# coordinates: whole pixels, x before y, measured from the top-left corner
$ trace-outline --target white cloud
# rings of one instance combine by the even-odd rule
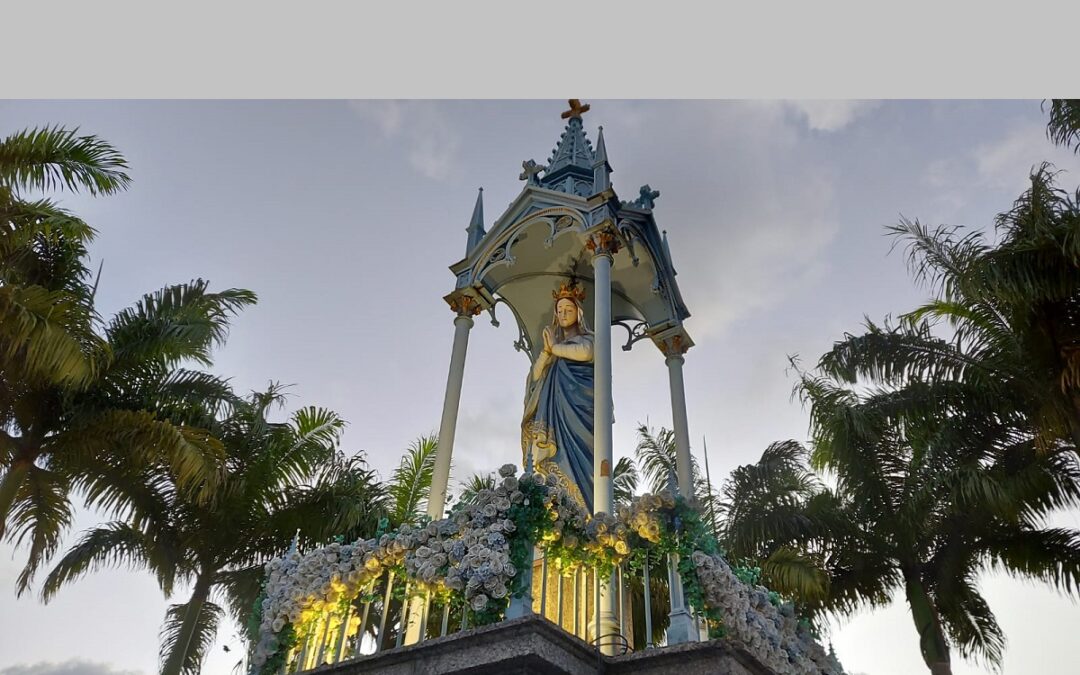
[[[52,662],[42,662],[31,664],[17,664],[0,670],[0,675],[144,675],[143,671],[125,670],[117,670],[110,664],[79,659],[72,659],[60,663]]]
[[[444,115],[440,113],[437,102],[421,101],[349,101],[349,107],[364,119],[374,123],[385,138],[391,141],[404,143],[406,156],[411,166],[423,176],[436,180],[443,180],[449,175],[461,143],[458,133],[448,124]]]
[[[976,171],[980,180],[991,187],[1007,189],[1018,194],[1028,186],[1028,177],[1032,168],[1045,161],[1053,163],[1058,169],[1067,170],[1074,174],[1080,171],[1080,162],[1075,155],[1066,149],[1053,146],[1046,136],[1044,123],[1039,121],[1015,127],[998,141],[984,144],[977,147],[973,155]]]
[[[626,173],[636,173],[663,193],[655,212],[659,226],[668,232],[680,289],[693,316],[691,326],[696,341],[723,330],[752,312],[770,307],[819,278],[824,270],[827,248],[840,230],[834,211],[834,171],[814,160],[814,140],[798,135],[796,125],[780,104],[756,102],[711,107],[688,104],[669,113],[672,120],[653,136],[653,144],[663,151],[645,158],[640,166],[628,166]]]
[[[826,217],[833,193],[830,183],[822,178],[817,178],[783,195],[776,195],[773,202],[761,205],[760,214],[728,223],[723,240],[717,241],[711,250],[687,247],[683,255],[695,259],[693,265],[699,269],[711,269],[711,273],[696,280],[694,293],[698,298],[695,310],[695,333],[703,336],[714,330],[720,330],[753,311],[766,308],[780,301],[795,289],[801,288],[819,278],[824,269],[821,254],[840,229],[838,223]]]
[[[858,117],[867,113],[880,105],[881,101],[849,100],[799,100],[784,102],[788,107],[802,117],[811,130],[831,132],[837,131],[845,127]]]
[[[994,140],[984,142],[957,154],[932,160],[925,166],[921,179],[923,184],[932,189],[938,213],[924,215],[924,220],[946,222],[972,203],[972,196],[983,190],[992,190],[1004,197],[1017,197],[1030,186],[1029,177],[1031,170],[1047,160],[1056,168],[1066,172],[1059,180],[1059,184],[1067,186],[1076,182],[1075,178],[1080,172],[1080,159],[1069,151],[1052,145],[1045,135],[1045,123],[1041,120],[1034,120],[1022,125],[1014,126]]]

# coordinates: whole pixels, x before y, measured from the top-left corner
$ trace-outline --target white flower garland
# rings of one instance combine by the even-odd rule
[[[508,464],[499,469],[501,481],[495,489],[480,490],[474,504],[463,506],[449,517],[416,529],[405,524],[395,532],[376,539],[360,540],[351,544],[334,544],[302,554],[294,552],[268,563],[259,639],[254,650],[254,663],[259,667],[279,649],[278,634],[290,622],[299,634],[325,611],[337,608],[343,599],[353,598],[388,568],[403,563],[407,574],[413,581],[432,589],[443,587],[462,592],[473,611],[483,611],[491,598],[504,599],[518,571],[510,561],[510,536],[517,527],[508,516],[512,505],[522,503],[526,498],[519,485],[516,465]],[[556,486],[553,475],[545,483],[553,511],[576,514],[567,494]],[[525,473],[521,481],[542,481],[541,477]],[[449,565],[446,575],[441,577],[441,567]]]
[[[491,599],[505,599],[518,571],[510,559],[510,539],[517,526],[509,517],[511,507],[528,499],[521,488],[539,484],[552,525],[543,540],[551,542],[560,540],[563,547],[581,546],[604,554],[618,562],[630,554],[626,538],[631,531],[656,544],[660,539],[659,509],[675,506],[670,495],[641,495],[614,515],[600,514],[591,517],[554,478],[528,473],[516,478],[517,467],[509,463],[500,468],[498,487],[479,491],[474,504],[460,506],[449,517],[418,528],[403,525],[396,532],[350,544],[335,543],[301,554],[295,551],[268,563],[259,637],[252,658],[258,669],[280,649],[278,634],[290,623],[301,636],[325,611],[338,609],[342,601],[354,598],[388,569],[403,564],[408,577],[422,588],[460,591],[471,609],[483,612]],[[770,604],[765,588],[752,589],[737,579],[723,558],[696,551],[692,558],[707,605],[721,609],[727,635],[741,643],[766,665],[781,675],[838,675],[844,671],[797,622],[792,611],[783,612]]]

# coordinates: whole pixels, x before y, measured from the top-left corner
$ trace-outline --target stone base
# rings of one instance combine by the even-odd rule
[[[538,616],[527,616],[494,625],[471,629],[450,635],[316,669],[320,675],[358,675],[372,673],[383,675],[657,675],[678,671],[682,675],[774,675],[747,652],[722,640],[690,643],[648,650],[616,657],[604,657],[588,644]]]

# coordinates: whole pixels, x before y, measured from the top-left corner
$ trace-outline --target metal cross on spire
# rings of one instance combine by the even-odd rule
[[[582,104],[579,99],[569,99],[568,102],[571,110],[564,111],[561,115],[561,119],[574,118],[580,118],[585,112],[589,111],[591,106],[588,104]]]

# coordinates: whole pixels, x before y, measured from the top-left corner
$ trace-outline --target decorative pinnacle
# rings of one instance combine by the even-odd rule
[[[603,128],[601,125],[598,129],[597,145],[595,153],[595,163],[607,162],[607,155],[606,146],[603,133]]]
[[[663,250],[667,263],[672,272],[672,276],[676,276],[678,274],[674,267],[667,236],[667,232],[665,229],[663,232],[662,244]]]
[[[590,110],[591,106],[588,104],[582,104],[579,99],[568,99],[568,105],[570,106],[570,110],[564,111],[561,115],[561,119],[576,118],[580,119],[584,113]]]
[[[468,234],[467,243],[467,254],[476,247],[486,234],[483,222],[483,209],[482,196],[483,188],[480,187],[470,223],[466,230]]]

